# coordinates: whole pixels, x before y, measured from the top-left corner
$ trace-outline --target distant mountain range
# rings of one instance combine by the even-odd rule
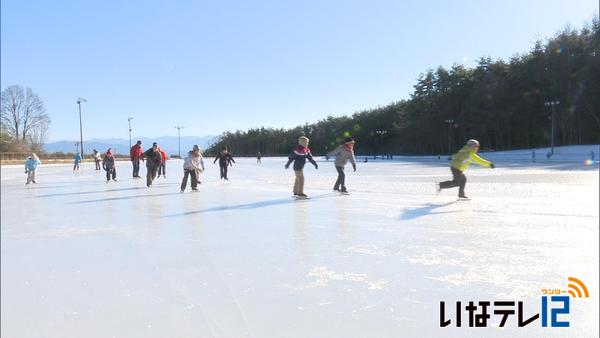
[[[113,152],[117,154],[129,154],[129,139],[109,138],[111,139],[96,139],[84,140],[84,149],[86,154],[92,153],[94,148],[101,152],[106,152],[108,148],[112,148]],[[164,136],[155,138],[141,137],[132,138],[132,144],[135,144],[137,140],[141,140],[143,149],[147,149],[151,147],[153,142],[157,142],[161,148],[165,150],[169,156],[178,154],[178,138],[175,136]],[[216,140],[218,136],[211,135],[202,137],[186,136],[181,136],[181,153],[183,157],[195,144],[199,145],[201,149],[205,149]],[[56,142],[46,143],[43,148],[49,152],[56,152],[73,153],[77,150],[75,144],[79,141],[73,140],[69,141],[65,140]]]

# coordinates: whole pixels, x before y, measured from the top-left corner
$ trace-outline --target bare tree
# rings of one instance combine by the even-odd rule
[[[1,113],[1,119],[9,134],[9,135],[18,140],[21,126],[21,114],[24,100],[24,96],[22,87],[14,85],[7,88],[1,94],[1,107],[0,105]]]
[[[45,110],[44,104],[38,95],[33,92],[30,87],[25,90],[20,86],[14,85],[5,89],[1,94],[1,120],[9,135],[14,138],[17,142],[30,142],[34,145],[39,147],[43,144],[50,123],[50,119]]]

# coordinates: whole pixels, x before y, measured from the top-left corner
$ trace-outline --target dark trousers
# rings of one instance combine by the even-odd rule
[[[112,179],[115,180],[116,178],[116,168],[114,168],[106,170],[106,179],[108,182],[111,178],[112,175]]]
[[[196,189],[198,181],[197,180],[196,170],[194,169],[184,169],[184,176],[181,185],[181,190],[184,191],[187,185],[188,176],[191,176],[191,187],[192,189]]]
[[[156,177],[158,169],[157,165],[156,167],[147,167],[147,186],[149,187],[151,186],[153,181]]]
[[[158,171],[158,176],[162,175],[166,175],[166,165],[167,164],[163,163],[159,166]]]
[[[140,159],[138,158],[132,160],[133,168],[133,177],[139,177],[140,163]]]
[[[338,177],[336,181],[334,186],[334,190],[336,190],[340,188],[341,185],[342,189],[345,189],[345,178],[344,167],[339,167],[337,166],[335,167],[338,173]]]
[[[455,187],[459,187],[459,197],[461,197],[465,196],[464,189],[467,181],[466,177],[463,172],[453,167],[450,167],[453,176],[453,180],[451,181],[445,181],[440,183],[440,188],[443,189],[451,188]]]
[[[101,170],[100,161],[101,160],[95,160],[96,171],[97,170]]]
[[[227,179],[227,165],[220,165],[220,175],[221,179]]]

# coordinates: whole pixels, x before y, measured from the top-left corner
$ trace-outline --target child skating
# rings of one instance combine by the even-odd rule
[[[25,162],[25,173],[27,174],[27,178],[26,185],[28,185],[32,183],[36,184],[35,176],[37,168],[41,163],[41,162],[35,153],[32,153]]]
[[[312,157],[312,155],[309,148],[308,149],[309,140],[306,136],[301,136],[298,140],[299,145],[295,148],[292,154],[288,157],[288,161],[285,165],[285,169],[288,169],[290,164],[294,161],[293,168],[295,175],[295,181],[294,185],[293,190],[294,197],[301,198],[305,198],[309,197],[304,193],[304,180],[303,169],[305,165],[307,158],[315,167],[315,169],[319,169],[317,164]]]
[[[479,142],[471,138],[463,148],[459,150],[456,154],[452,155],[451,170],[453,177],[453,181],[445,181],[438,184],[437,185],[438,192],[444,189],[459,187],[459,191],[458,195],[459,199],[468,199],[464,191],[467,179],[463,172],[474,162],[485,167],[495,168],[493,163],[482,158],[476,154],[479,149]]]
[[[192,191],[198,191],[197,187],[199,174],[204,170],[203,162],[201,157],[200,150],[198,146],[194,146],[193,150],[188,152],[188,154],[184,161],[183,167],[184,171],[184,175],[182,180],[180,192],[183,193],[187,185],[188,176],[191,176],[191,187]]]
[[[232,163],[236,163],[233,159],[226,146],[223,146],[221,152],[218,154],[213,162],[213,165],[217,160],[219,161],[220,173],[220,178],[223,179],[228,180],[227,173],[228,166],[232,166]]]
[[[80,169],[80,163],[82,159],[80,152],[76,153],[73,159],[74,160],[74,164],[73,171],[79,171]]]
[[[343,144],[339,145],[337,148],[330,152],[329,152],[327,156],[335,156],[335,167],[338,173],[338,177],[334,185],[333,190],[339,192],[344,193],[348,193],[345,183],[345,177],[344,168],[348,161],[350,161],[352,165],[354,171],[356,171],[356,163],[353,149],[355,141],[351,138],[346,138]]]
[[[204,171],[205,169],[205,167],[203,157],[201,150],[198,145],[194,145],[192,151],[193,152],[198,154],[199,156],[199,166],[201,170],[197,170],[196,172],[197,180],[198,184],[201,184],[200,175],[200,173]]]
[[[166,163],[168,159],[168,157],[166,153],[162,148],[159,148],[159,151],[161,155],[161,165],[159,166],[158,173],[158,177],[160,177],[162,175],[166,180]]]
[[[93,156],[95,164],[95,170],[101,170],[101,166],[102,158],[100,152],[99,152],[95,149],[93,149]]]
[[[114,182],[118,181],[116,179],[116,171],[115,160],[111,148],[109,148],[106,153],[102,162],[102,166],[103,168],[106,172],[106,183],[110,183],[111,177]]]

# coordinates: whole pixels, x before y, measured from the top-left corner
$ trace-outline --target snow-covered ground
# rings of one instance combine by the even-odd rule
[[[1,172],[1,337],[501,337],[598,337],[599,233],[599,162],[583,165],[591,149],[599,159],[598,146],[556,148],[573,159],[561,161],[559,155],[548,161],[541,149],[536,164],[511,152],[483,154],[499,164],[495,170],[472,166],[467,172],[469,201],[457,201],[455,188],[436,195],[433,181],[449,179],[448,161],[431,158],[397,158],[393,161],[359,162],[356,174],[347,166],[347,184],[352,195],[343,196],[330,192],[336,176],[332,161],[319,160],[319,171],[307,164],[305,191],[313,198],[297,201],[290,197],[294,172],[283,169],[283,158],[264,158],[262,165],[240,157],[230,171],[230,181],[219,181],[217,166],[208,161],[199,192],[180,193],[181,161],[169,160],[166,179],[160,178],[149,190],[142,180],[132,180],[129,162],[118,163],[118,183],[104,184],[104,172],[96,172],[87,163],[76,176],[67,165],[40,166],[36,186],[26,186],[22,166],[3,166]],[[439,328],[439,301],[446,301],[448,316],[454,318],[454,302],[511,300],[524,302],[527,317],[539,312],[542,288],[566,288],[569,275],[584,281],[590,292],[590,299],[571,299],[571,314],[559,318],[570,320],[570,328],[542,328],[540,319],[524,328],[516,328],[516,315],[510,317],[506,328],[497,328],[501,318],[493,315],[488,328],[468,328],[468,315],[463,311],[463,328]]]

